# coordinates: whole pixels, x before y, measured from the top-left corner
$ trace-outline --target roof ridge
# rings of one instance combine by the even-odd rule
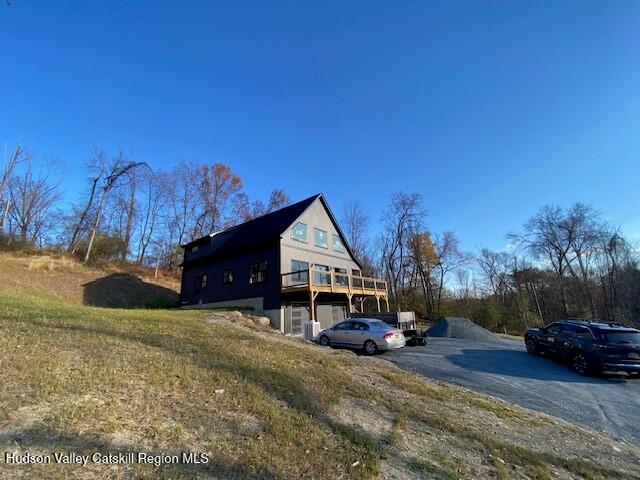
[[[290,209],[292,210],[298,208],[306,203],[310,204],[318,198],[323,198],[323,193],[318,193],[309,197],[276,210],[264,214],[233,226],[220,230],[209,233],[201,237],[194,239],[182,246],[186,246],[199,241],[205,238],[213,238],[222,234],[231,232],[238,229],[252,225],[260,221],[265,221],[266,218],[271,216],[275,218],[279,214]]]
[[[257,220],[263,219],[264,217],[282,212],[284,210],[295,207],[307,201],[321,197],[324,194],[320,193],[311,196],[307,198],[291,204],[281,208],[261,215],[241,223],[216,232],[212,232],[213,234],[217,234],[241,227]],[[208,235],[212,235],[211,233]]]

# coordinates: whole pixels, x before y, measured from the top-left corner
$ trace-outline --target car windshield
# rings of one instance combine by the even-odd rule
[[[620,343],[640,345],[640,332],[628,331],[617,332],[615,331],[604,331],[603,334],[608,343]]]

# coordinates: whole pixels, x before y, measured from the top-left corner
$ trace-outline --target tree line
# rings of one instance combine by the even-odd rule
[[[375,239],[367,236],[370,217],[360,205],[352,204],[344,210],[343,221],[349,240],[365,263],[367,272],[386,278],[394,309],[413,310],[431,322],[448,315],[469,317],[491,330],[518,333],[530,326],[537,326],[561,318],[599,319],[640,325],[640,274],[638,252],[624,236],[620,229],[603,220],[596,209],[578,202],[566,208],[546,204],[517,231],[508,234],[509,248],[500,252],[483,247],[476,253],[462,251],[454,231],[431,232],[426,224],[426,212],[420,194],[395,193],[381,216],[382,233]]]
[[[364,274],[386,279],[392,305],[397,310],[413,310],[430,322],[447,315],[468,316],[492,330],[512,332],[560,318],[595,318],[640,324],[640,273],[637,252],[619,229],[607,222],[592,207],[578,202],[566,208],[546,204],[517,230],[506,235],[510,248],[500,251],[482,248],[477,252],[464,252],[454,231],[435,232],[428,229],[426,210],[421,194],[400,192],[393,194],[378,218],[373,218],[358,201],[345,204],[339,219],[353,252],[363,265]],[[212,232],[227,228],[288,205],[292,202],[283,189],[275,188],[267,199],[252,199],[244,192],[242,179],[226,164],[182,162],[170,170],[158,170],[121,152],[95,151],[85,165],[85,181],[70,206],[62,206],[62,164],[48,160],[38,161],[29,150],[17,146],[5,154],[0,170],[0,243],[6,247],[54,248],[85,261],[115,260],[162,268],[179,276],[182,253],[180,245]]]
[[[241,223],[289,204],[291,198],[281,189],[274,189],[267,200],[251,200],[244,190],[241,178],[228,166],[220,163],[206,164],[182,162],[170,170],[158,170],[121,152],[111,153],[97,149],[85,164],[86,181],[69,207],[63,208],[61,190],[63,170],[59,162],[46,160],[37,161],[33,153],[21,147],[15,147],[5,158],[0,170],[0,233],[3,245],[11,247],[53,248],[77,257],[85,262],[97,260],[134,262],[141,265],[155,265],[176,273],[182,256],[180,245],[198,237]]]

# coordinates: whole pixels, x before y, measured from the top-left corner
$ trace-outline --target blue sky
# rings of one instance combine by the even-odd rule
[[[42,157],[57,157],[68,165],[64,185],[69,199],[76,196],[84,178],[81,167],[95,147],[124,151],[159,168],[169,168],[181,160],[227,163],[242,177],[249,195],[263,198],[275,187],[284,188],[296,201],[322,190],[338,213],[347,200],[360,200],[376,219],[393,191],[422,192],[432,230],[453,229],[469,251],[481,246],[504,248],[506,232],[515,230],[544,203],[588,202],[637,241],[640,235],[640,1],[381,2],[293,2],[59,1],[14,0],[10,7],[0,6],[0,48],[3,68],[0,77],[0,141],[21,142]]]

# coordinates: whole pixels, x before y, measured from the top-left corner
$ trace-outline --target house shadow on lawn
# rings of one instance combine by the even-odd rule
[[[155,284],[145,282],[136,276],[123,273],[114,273],[83,284],[83,304],[90,306],[117,308],[169,308],[178,306],[178,294],[174,290]]]

